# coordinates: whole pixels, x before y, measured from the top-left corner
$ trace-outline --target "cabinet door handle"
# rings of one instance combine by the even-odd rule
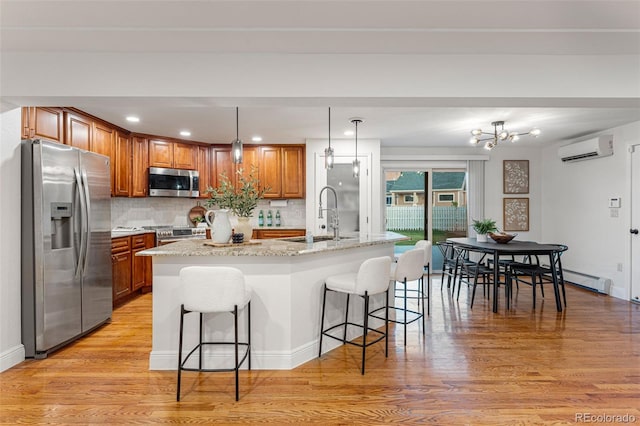
[[[639,230],[634,228],[635,229],[630,229],[630,233],[633,234],[637,235],[639,234]]]

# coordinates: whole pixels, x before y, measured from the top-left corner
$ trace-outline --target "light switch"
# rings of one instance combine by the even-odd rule
[[[620,208],[621,206],[621,199],[618,197],[614,198],[610,198],[609,201],[609,208]]]

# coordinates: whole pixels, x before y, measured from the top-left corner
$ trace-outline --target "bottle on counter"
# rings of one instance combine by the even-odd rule
[[[281,226],[281,218],[279,210],[276,211],[275,220],[275,226],[277,227]]]
[[[268,210],[267,217],[267,221],[266,225],[269,227],[273,225],[273,220],[272,211],[270,210]]]
[[[264,225],[264,215],[263,210],[261,210],[259,211],[258,220],[258,225],[259,227],[263,227]]]

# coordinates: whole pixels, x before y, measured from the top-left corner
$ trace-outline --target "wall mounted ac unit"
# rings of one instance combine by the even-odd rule
[[[613,155],[613,135],[604,135],[596,138],[578,142],[563,146],[558,149],[558,155],[563,162],[572,162],[609,156]]]

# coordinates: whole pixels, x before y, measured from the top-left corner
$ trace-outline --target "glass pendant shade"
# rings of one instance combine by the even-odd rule
[[[237,164],[241,164],[243,161],[243,144],[241,140],[239,139],[235,139],[232,143],[232,155],[233,163]]]
[[[236,107],[236,137],[232,144],[232,160],[234,164],[241,164],[243,160],[243,144],[239,137],[239,109],[240,108]]]
[[[328,147],[324,150],[325,158],[325,169],[332,169],[334,164],[334,151],[331,147],[331,109],[329,106],[328,111]]]
[[[324,150],[325,158],[325,169],[332,169],[334,164],[334,152],[333,148],[329,147]]]
[[[352,164],[353,166],[353,177],[355,178],[359,178],[360,170],[360,161],[356,159],[354,159]]]

